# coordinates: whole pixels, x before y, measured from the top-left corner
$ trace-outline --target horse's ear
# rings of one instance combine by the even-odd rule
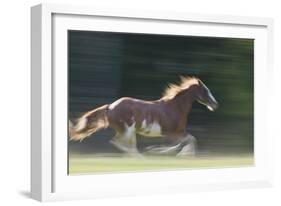
[[[197,78],[199,85],[203,85],[203,82],[198,78]]]
[[[203,81],[202,82],[199,78],[198,80],[199,86],[204,87],[202,88],[207,88]]]

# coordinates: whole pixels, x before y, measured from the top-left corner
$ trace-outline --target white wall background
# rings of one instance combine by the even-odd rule
[[[30,6],[47,1],[26,0],[9,0],[1,2],[0,13],[1,17],[0,48],[0,69],[1,73],[0,78],[0,92],[1,96],[0,103],[1,124],[0,145],[0,169],[0,199],[1,205],[36,205],[40,203],[29,199],[30,145],[30,50]],[[220,191],[173,195],[117,198],[113,199],[86,200],[69,202],[47,203],[45,204],[75,205],[79,204],[88,205],[144,205],[148,206],[153,205],[226,205],[230,206],[235,205],[281,205],[281,183],[280,185],[281,167],[280,155],[281,147],[281,133],[278,129],[280,124],[281,86],[281,65],[279,60],[281,57],[281,16],[279,0],[266,0],[256,1],[244,0],[213,0],[209,1],[199,0],[188,1],[172,0],[168,1],[160,0],[105,0],[101,1],[93,0],[62,0],[47,2],[58,3],[66,3],[88,5],[96,6],[100,5],[104,6],[146,9],[161,10],[211,14],[225,14],[229,15],[270,17],[274,18],[275,24],[274,32],[275,86],[276,90],[275,101],[272,108],[277,115],[271,119],[275,129],[273,132],[276,133],[275,144],[275,160],[276,164],[275,171],[277,184],[275,188],[269,189],[247,189],[236,191]]]

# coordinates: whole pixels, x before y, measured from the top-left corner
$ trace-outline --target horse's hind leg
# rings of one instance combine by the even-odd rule
[[[178,154],[176,155],[180,157],[187,156],[195,156],[197,147],[197,142],[195,137],[190,134],[188,134],[180,140],[181,143],[183,147],[182,148]]]
[[[110,141],[111,145],[112,144],[118,149],[124,152],[128,152],[128,149],[127,144],[126,146],[122,140],[122,136],[121,138],[120,134],[116,134]]]
[[[110,142],[116,147],[120,150],[129,154],[129,155],[136,156],[141,156],[137,148],[137,145],[136,134],[134,130],[128,130],[124,132],[116,134],[115,136]]]

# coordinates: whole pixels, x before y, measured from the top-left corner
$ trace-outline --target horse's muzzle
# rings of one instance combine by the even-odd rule
[[[207,105],[208,109],[210,109],[212,111],[214,111],[218,109],[219,105],[217,102],[213,102],[209,104],[208,103],[208,107]]]

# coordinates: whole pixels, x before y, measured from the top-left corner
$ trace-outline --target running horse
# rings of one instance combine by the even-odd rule
[[[201,80],[195,77],[180,77],[180,83],[176,84],[169,84],[165,90],[161,99],[154,101],[148,101],[127,97],[123,97],[110,104],[107,104],[93,110],[87,112],[79,118],[75,125],[69,120],[69,132],[70,140],[81,141],[85,138],[95,133],[100,129],[104,129],[109,127],[115,130],[116,134],[110,142],[115,146],[122,151],[132,155],[140,155],[137,146],[136,134],[149,138],[158,137],[163,137],[167,139],[172,143],[170,147],[155,147],[149,148],[153,151],[159,151],[159,153],[163,153],[171,151],[177,151],[177,156],[185,156],[194,155],[196,150],[196,138],[187,132],[188,116],[192,108],[193,103],[196,101],[206,106],[209,110],[214,111],[219,105],[208,88]]]

